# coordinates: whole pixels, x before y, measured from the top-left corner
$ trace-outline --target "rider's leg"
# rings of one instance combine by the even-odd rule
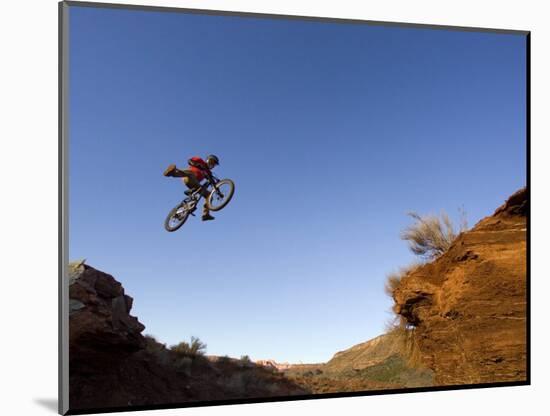
[[[169,177],[173,177],[177,175],[175,175],[179,170],[177,169],[175,164],[170,164],[165,170],[163,174],[164,176]]]
[[[203,209],[202,220],[205,221],[212,220],[216,218],[211,215],[206,202],[208,197],[210,193],[207,189],[203,188],[201,192],[201,194],[205,199],[204,206],[203,204]]]
[[[190,175],[194,175],[190,171],[186,170],[181,170],[177,168],[174,164],[170,164],[166,169],[163,174],[168,177],[178,177],[182,178]]]
[[[185,174],[182,179],[182,180],[188,188],[194,190],[201,187],[200,183],[196,177],[192,174]],[[206,199],[208,198],[209,194],[208,190],[203,186],[201,190],[201,194],[205,200],[203,207],[202,221],[214,220],[214,217],[210,215],[209,210],[206,203]],[[185,172],[187,171],[182,171]]]
[[[173,173],[176,168],[176,166],[174,164],[170,164],[165,170],[163,173],[164,176],[169,177],[169,176],[173,176]]]
[[[188,172],[186,171],[180,171],[183,173],[181,177],[182,177],[182,182],[186,185],[189,190],[196,190],[199,186],[200,188],[200,183],[197,179],[193,174],[188,174]]]

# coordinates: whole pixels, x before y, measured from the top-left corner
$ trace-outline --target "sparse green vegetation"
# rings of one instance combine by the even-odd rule
[[[204,379],[205,374],[209,374],[210,380],[215,380],[215,384],[221,388],[232,397],[254,397],[254,395],[283,395],[307,392],[275,370],[265,368],[254,363],[248,355],[243,355],[238,359],[231,358],[227,355],[219,357],[205,357],[206,345],[196,337],[191,337],[190,342],[181,342],[168,348],[151,335],[144,335],[146,346],[146,351],[154,357],[157,362],[164,365],[184,377],[188,377],[192,380]]]
[[[252,364],[252,361],[248,355],[242,355],[240,358],[241,363],[249,365]]]
[[[220,364],[226,364],[231,363],[231,358],[227,355],[222,356],[218,357],[217,362]]]
[[[190,344],[184,341],[170,347],[170,350],[179,356],[184,357],[189,357],[193,358],[198,356],[202,356],[205,354],[207,345],[205,343],[201,342],[199,338],[192,336]]]

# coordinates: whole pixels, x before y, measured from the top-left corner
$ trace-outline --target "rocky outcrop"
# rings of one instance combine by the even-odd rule
[[[193,397],[194,392],[184,386],[188,384],[171,369],[158,363],[154,356],[145,351],[146,341],[142,334],[145,327],[135,317],[131,316],[132,298],[126,295],[121,284],[111,276],[81,262],[69,264],[70,305],[69,328],[69,396],[71,409],[89,409],[109,407],[121,407],[136,404],[147,405],[159,403],[163,401],[183,401]]]
[[[70,304],[69,327],[69,398],[71,410],[96,410],[106,408],[125,408],[129,406],[151,405],[260,397],[286,396],[298,394],[308,394],[306,390],[278,374],[253,364],[243,365],[244,360],[212,360],[202,356],[183,356],[169,349],[152,338],[143,336],[144,325],[130,314],[133,302],[132,298],[126,294],[122,285],[111,276],[80,262],[69,265]]]
[[[99,351],[107,350],[111,351],[113,356],[127,354],[145,348],[145,340],[141,333],[146,328],[136,318],[130,315],[133,299],[125,293],[122,285],[111,276],[79,262],[70,264],[69,288],[70,304],[70,327],[69,336],[70,354],[81,357],[85,354],[95,354]]]
[[[521,189],[513,195],[489,217],[482,220],[470,230],[459,235],[448,251],[432,262],[416,269],[404,277],[394,292],[394,311],[402,316],[413,326],[423,362],[435,372],[436,385],[449,385],[520,381],[526,380],[526,260],[526,234],[528,203],[527,189]]]

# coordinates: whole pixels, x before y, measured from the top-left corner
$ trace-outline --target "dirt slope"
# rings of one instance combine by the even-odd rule
[[[358,344],[348,349],[336,353],[331,360],[327,362],[326,367],[334,371],[362,370],[375,365],[381,364],[393,355],[399,353],[399,349],[392,335],[382,335],[366,342]]]
[[[431,263],[425,265],[404,277],[394,293],[395,312],[406,318],[409,323],[416,326],[416,336],[423,360],[435,373],[436,385],[469,384],[491,382],[521,381],[526,379],[526,221],[528,197],[526,189],[521,189],[510,197],[493,215],[482,220],[471,230],[461,234],[446,253]]]
[[[321,364],[309,364],[295,365],[285,370],[284,374],[293,380],[316,393],[360,391],[390,389],[410,387],[423,387],[433,385],[433,372],[425,368],[413,368],[408,365],[407,360],[402,356],[401,339],[390,332],[363,343],[358,344],[346,350],[338,352],[328,362]]]

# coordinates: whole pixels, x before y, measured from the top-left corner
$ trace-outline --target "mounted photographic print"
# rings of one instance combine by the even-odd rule
[[[75,414],[457,389],[529,384],[529,32],[338,19],[92,3],[60,2],[60,414]]]

